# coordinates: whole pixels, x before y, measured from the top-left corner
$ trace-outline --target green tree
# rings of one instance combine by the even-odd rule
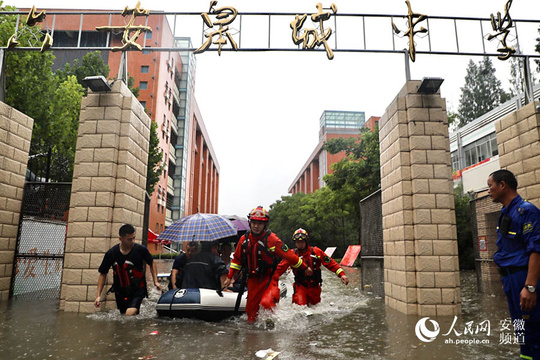
[[[100,75],[108,78],[110,70],[109,66],[104,61],[101,56],[101,51],[94,51],[86,54],[80,59],[75,59],[72,64],[69,63],[65,64],[64,69],[58,70],[56,74],[60,81],[65,81],[68,76],[75,76],[78,83],[82,85],[82,80],[88,76],[98,76]]]
[[[149,150],[148,159],[147,174],[146,191],[151,196],[155,189],[155,185],[156,185],[163,171],[165,165],[162,161],[163,157],[163,153],[159,145],[159,138],[157,132],[157,123],[154,121],[152,121],[150,131]]]
[[[503,89],[500,81],[495,75],[496,70],[493,66],[492,60],[488,57],[484,57],[482,61],[477,65],[471,59],[468,65],[467,72],[465,79],[465,84],[461,89],[461,93],[457,116],[459,120],[459,128],[488,112],[507,100],[509,96]]]
[[[454,196],[456,219],[457,234],[460,269],[468,269],[470,270],[475,268],[475,264],[472,234],[471,213],[469,203],[470,199],[468,195],[463,193],[463,187],[460,182],[460,185],[454,189]]]
[[[269,228],[274,232],[284,241],[293,246],[291,238],[295,230],[301,227],[308,231],[310,235],[310,244],[318,246],[324,249],[328,246],[337,246],[337,255],[342,256],[349,245],[357,243],[357,232],[346,205],[337,193],[325,186],[310,194],[298,193],[291,196],[284,196],[270,206],[270,221]]]
[[[52,130],[57,137],[53,150],[56,155],[53,160],[51,177],[59,181],[71,182],[73,175],[73,170],[79,120],[81,101],[84,91],[83,87],[79,84],[75,76],[69,75],[66,80],[60,83],[55,91],[54,101],[51,105],[50,110],[52,116],[55,120],[55,126]]]
[[[130,90],[133,94],[134,96],[138,98],[139,94],[140,88],[134,86],[135,82],[135,78],[133,76],[129,76],[128,79],[128,83],[127,85]]]
[[[336,193],[336,200],[342,204],[342,209],[350,214],[350,219],[354,223],[357,230],[357,238],[359,241],[360,217],[360,200],[377,190],[380,186],[380,165],[379,142],[379,130],[372,131],[367,128],[362,128],[358,137],[332,139],[325,143],[324,148],[333,155],[342,151],[347,154],[342,160],[332,165],[333,173],[325,176],[324,178],[326,185]]]

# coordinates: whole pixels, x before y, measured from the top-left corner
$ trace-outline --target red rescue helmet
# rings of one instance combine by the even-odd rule
[[[252,209],[248,216],[249,221],[250,220],[261,221],[269,222],[269,217],[268,212],[261,206],[255,207],[257,208]]]
[[[304,240],[307,242],[309,238],[307,231],[301,228],[300,228],[296,230],[293,235],[293,241]]]

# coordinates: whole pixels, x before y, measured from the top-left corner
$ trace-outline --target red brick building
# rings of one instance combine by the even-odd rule
[[[327,174],[331,173],[331,165],[339,161],[345,157],[345,153],[331,154],[323,149],[324,142],[330,139],[334,138],[353,137],[359,135],[359,129],[364,126],[365,118],[364,112],[339,111],[333,111],[325,110],[321,116],[320,121],[319,142],[315,149],[292,183],[288,190],[289,193],[295,194],[299,192],[311,193],[324,186],[323,176]]]
[[[151,197],[149,229],[158,234],[174,221],[199,211],[213,213],[217,212],[219,188],[219,166],[201,115],[193,95],[193,88],[195,73],[194,56],[180,49],[191,47],[190,40],[185,38],[175,38],[165,15],[152,11],[149,16],[136,18],[135,25],[148,25],[153,31],[142,33],[136,42],[144,47],[142,51],[127,51],[127,73],[135,79],[134,87],[139,87],[138,99],[146,109],[149,116],[158,126],[159,145],[163,153],[164,170]],[[51,49],[56,57],[55,68],[60,68],[78,58],[82,58],[89,50],[69,50],[65,48],[105,48],[100,54],[110,68],[109,79],[118,77],[122,53],[104,50],[116,46],[121,46],[123,31],[100,32],[95,29],[99,26],[124,26],[126,22],[118,10],[64,10],[46,9],[48,20],[54,17],[54,21],[48,23],[53,37],[53,45]],[[179,47],[179,52],[152,51],[153,47]]]

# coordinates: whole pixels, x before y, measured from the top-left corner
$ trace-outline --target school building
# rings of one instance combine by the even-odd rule
[[[307,161],[295,178],[288,190],[289,193],[294,194],[301,192],[309,194],[324,186],[324,176],[332,172],[331,165],[339,161],[345,157],[345,153],[329,154],[323,147],[325,142],[333,138],[341,138],[354,137],[359,135],[359,129],[365,126],[373,130],[378,124],[380,117],[371,117],[365,122],[365,112],[343,111],[337,111],[325,110],[320,118],[319,142]]]

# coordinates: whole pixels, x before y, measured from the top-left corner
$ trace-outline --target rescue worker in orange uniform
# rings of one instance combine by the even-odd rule
[[[274,234],[267,230],[269,218],[267,211],[260,206],[251,211],[248,217],[251,230],[242,236],[237,245],[230,266],[230,270],[224,284],[226,288],[234,282],[233,278],[243,267],[247,267],[247,284],[248,294],[246,306],[246,312],[248,316],[248,322],[254,322],[257,317],[260,305],[267,310],[273,308],[279,300],[279,291],[277,287],[277,282],[272,282],[272,278],[281,259],[294,269],[303,269],[307,275],[314,272],[295,253]]]
[[[312,276],[298,268],[293,270],[295,277],[294,287],[293,303],[300,305],[315,305],[321,301],[321,285],[322,281],[321,264],[333,272],[340,278],[343,284],[348,285],[349,280],[344,271],[335,260],[325,254],[323,250],[315,246],[308,245],[309,235],[304,229],[300,228],[293,233],[293,240],[296,246],[295,253],[303,259],[313,271]],[[274,279],[274,283],[278,282],[280,276],[289,268],[289,264],[282,261],[278,266]]]

